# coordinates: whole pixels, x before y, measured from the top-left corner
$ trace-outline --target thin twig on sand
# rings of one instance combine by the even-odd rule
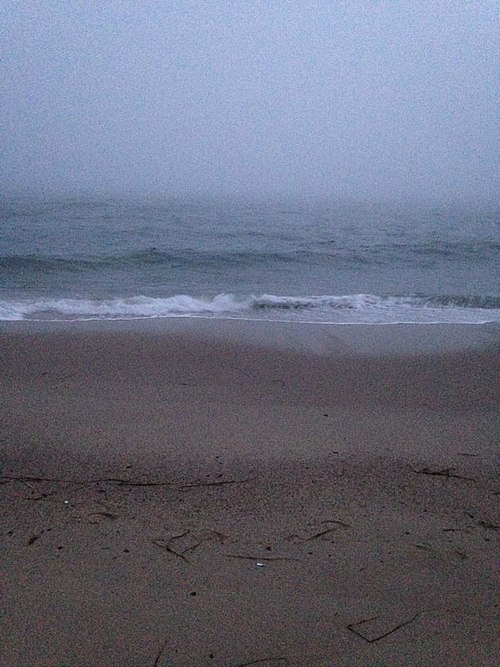
[[[189,484],[180,484],[169,481],[145,481],[111,477],[82,480],[51,477],[29,476],[12,476],[2,475],[0,478],[1,483],[14,482],[18,482],[28,486],[30,482],[35,482],[39,483],[44,482],[59,484],[64,484],[81,485],[81,486],[107,483],[119,486],[138,487],[175,487],[182,491],[193,489],[200,487],[220,486],[245,483],[251,481],[256,478],[250,478],[239,480],[223,480],[211,482],[197,482]]]
[[[89,513],[91,516],[98,515],[96,516],[101,516],[105,518],[109,519],[113,521],[119,518],[119,515],[111,512],[105,511],[97,511]]]
[[[264,658],[250,661],[250,662],[241,663],[236,666],[238,667],[249,667],[253,665],[258,665],[267,662],[287,662],[287,659],[284,657],[271,657],[267,658]]]
[[[370,617],[354,623],[349,624],[346,626],[349,630],[369,643],[373,643],[378,641],[384,638],[393,633],[399,629],[409,624],[414,621],[417,617],[424,612],[417,612],[414,616],[392,628],[388,631],[380,635],[370,638],[363,634],[363,633],[356,629],[356,627],[368,622],[379,618],[379,616]]]
[[[179,535],[175,535],[170,538],[165,544],[163,540],[152,540],[152,543],[161,548],[190,564],[192,563],[184,554],[188,552],[194,548],[192,547],[187,549],[181,552],[177,551],[170,546],[172,541],[182,538],[189,534],[191,532],[188,530],[183,533]]]
[[[297,541],[303,543],[312,541],[323,537],[337,531],[339,527],[347,529],[351,528],[351,525],[345,522],[338,520],[328,520],[320,522],[322,524],[336,524],[335,526],[326,528],[320,531],[308,536],[302,536],[297,534],[293,534],[289,535],[287,539],[290,541]]]
[[[201,487],[210,487],[245,483],[253,480],[256,478],[246,478],[248,479],[236,480],[225,480],[210,482],[199,482],[188,484],[181,485],[179,488],[180,491],[188,490]]]
[[[259,561],[301,561],[297,558],[287,557],[271,557],[255,556],[247,555],[229,554],[225,554],[226,557],[229,558],[246,560]]]
[[[70,484],[83,486],[104,483],[115,484],[121,486],[134,486],[143,487],[166,486],[171,486],[173,482],[157,482],[139,481],[120,478],[103,478],[83,480],[47,477],[31,476],[1,476],[0,479],[7,481],[16,481],[25,484],[32,482],[44,482],[62,484]]]
[[[455,468],[451,467],[442,469],[434,470],[427,468],[423,468],[419,470],[414,468],[411,465],[410,467],[412,471],[417,474],[423,474],[433,476],[441,476],[447,478],[454,478],[469,481],[477,481],[473,478],[467,477],[454,473]]]
[[[470,533],[470,529],[468,528],[443,528],[443,532],[453,532]]]
[[[160,663],[160,659],[162,655],[163,654],[169,640],[165,640],[160,649],[153,664],[153,667],[158,667]]]
[[[62,479],[58,478],[52,478],[32,476],[14,476],[2,475],[0,478],[3,481],[7,482],[16,481],[20,483],[26,484],[28,482],[41,482],[64,483],[68,483],[73,484],[82,483],[75,480]]]

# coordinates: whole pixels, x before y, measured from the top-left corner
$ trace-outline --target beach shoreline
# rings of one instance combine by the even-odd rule
[[[192,340],[213,340],[234,343],[251,344],[274,349],[285,348],[309,354],[320,354],[324,356],[346,356],[415,355],[485,349],[500,350],[500,324],[495,322],[473,323],[348,323],[302,322],[190,316],[183,317],[112,319],[36,320],[4,321],[0,322],[0,334],[107,334],[134,333],[146,335],[182,337]]]
[[[1,502],[2,575],[0,663],[1,667],[110,666],[167,665],[183,667],[244,665],[259,660],[269,665],[420,667],[425,664],[496,667],[500,648],[495,632],[495,587],[498,532],[498,427],[500,348],[497,325],[307,325],[171,318],[163,322],[3,323],[0,334],[2,423]]]

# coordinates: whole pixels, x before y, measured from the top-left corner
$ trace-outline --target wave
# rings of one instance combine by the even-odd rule
[[[75,298],[53,298],[6,300],[0,301],[0,320],[65,320],[159,318],[178,317],[210,317],[264,319],[283,319],[292,321],[351,322],[385,322],[406,321],[473,322],[500,321],[500,296],[380,296],[368,294],[308,296],[283,296],[267,294],[247,296],[238,296],[231,294],[221,294],[210,297],[202,297],[180,294],[167,297],[151,297],[143,295],[103,299]]]
[[[313,264],[350,265],[376,265],[402,262],[409,265],[420,265],[437,261],[485,261],[496,259],[500,252],[500,243],[492,241],[462,241],[378,244],[359,244],[355,246],[345,246],[333,240],[328,241],[322,240],[291,249],[252,249],[202,250],[189,247],[169,250],[152,247],[120,254],[77,256],[57,256],[38,254],[14,254],[0,255],[0,272],[11,274],[30,272],[36,273],[75,272],[122,269],[137,269],[155,266],[177,269],[196,269],[271,266],[282,264],[308,265]]]
[[[127,253],[119,255],[79,257],[72,258],[31,254],[25,255],[6,255],[0,256],[0,270],[9,273],[20,271],[47,272],[76,272],[106,269],[145,268],[156,265],[168,268],[208,268],[215,267],[222,268],[234,266],[256,266],[266,264],[270,262],[284,263],[312,261],[320,255],[316,253],[296,250],[288,252],[256,251],[240,251],[236,250],[220,252],[189,249],[169,252],[152,248],[146,250]]]
[[[389,309],[397,307],[420,308],[451,309],[500,310],[500,297],[492,296],[459,295],[413,296],[379,296],[368,294],[356,294],[341,296],[320,296],[298,297],[266,295],[253,298],[252,305],[253,309],[312,310],[318,309],[349,310]]]
[[[417,304],[422,304],[429,307],[471,308],[472,309],[500,309],[500,297],[487,295],[483,296],[450,296],[442,295],[438,296],[422,297],[417,300]]]
[[[5,273],[13,273],[29,271],[38,272],[73,272],[90,269],[95,265],[91,260],[75,259],[28,254],[29,255],[4,255],[0,256],[0,270]]]
[[[394,243],[389,246],[392,252],[399,251],[410,256],[421,257],[431,259],[475,260],[497,258],[500,251],[500,243],[492,240],[478,240],[471,239],[467,240],[437,240],[408,243]]]

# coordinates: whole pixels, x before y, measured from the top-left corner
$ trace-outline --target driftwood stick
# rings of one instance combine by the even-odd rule
[[[461,528],[443,528],[443,532],[456,532],[469,533],[470,531],[470,529],[466,528],[465,529]]]
[[[442,476],[448,478],[454,478],[469,481],[477,481],[473,478],[467,477],[454,473],[455,468],[452,467],[438,470],[432,470],[428,468],[425,468],[418,470],[410,466],[412,471],[417,474],[423,474],[433,476]]]
[[[334,523],[339,525],[345,528],[349,528],[352,526],[351,525],[343,521],[339,520],[334,520],[328,519],[323,521],[322,522],[321,520],[320,525]]]
[[[31,482],[44,482],[60,484],[88,485],[104,483],[113,484],[120,486],[141,487],[160,487],[169,486],[176,487],[182,491],[188,490],[200,487],[221,486],[225,485],[245,483],[251,481],[256,478],[251,478],[239,480],[225,480],[210,482],[199,482],[188,484],[179,484],[168,481],[139,481],[131,479],[109,477],[84,480],[58,478],[52,477],[26,476],[14,476],[2,475],[0,479],[3,483],[16,481],[23,484],[27,485]]]
[[[190,529],[180,534],[172,536],[165,544],[163,540],[152,540],[153,544],[180,558],[191,565],[191,561],[184,554],[188,552],[193,549],[188,548],[181,552],[177,551],[170,546],[172,541],[183,538],[190,533]]]
[[[159,541],[160,540],[152,540],[152,543],[159,547],[176,556],[186,562],[190,564],[192,564],[191,563],[188,558],[186,558],[184,554],[176,551],[169,546],[169,544],[164,544]]]
[[[193,545],[188,547],[181,552],[183,555],[192,552],[201,545],[204,540],[201,540]]]
[[[190,533],[190,531],[189,529],[180,534],[172,536],[169,540],[169,543],[177,539],[182,539],[180,538],[184,537]]]
[[[230,558],[246,560],[261,561],[300,561],[300,559],[289,557],[266,557],[245,555],[231,554],[225,554],[226,557]]]
[[[314,534],[309,537],[306,538],[302,541],[311,541],[317,539],[330,533],[335,532],[336,528],[329,528]]]
[[[325,524],[330,524],[334,523],[336,526],[326,528],[320,531],[308,536],[302,536],[297,534],[293,534],[289,535],[287,539],[291,540],[295,539],[302,543],[308,542],[313,540],[318,539],[329,534],[337,531],[339,526],[347,529],[351,527],[351,525],[345,522],[338,520],[325,520],[327,521],[322,521],[320,525]]]
[[[252,665],[256,665],[261,664],[267,662],[285,662],[288,660],[284,657],[271,657],[267,658],[264,658],[250,661],[250,662],[241,663],[236,667],[249,667]]]
[[[74,484],[83,483],[77,480],[72,480],[56,478],[51,478],[32,476],[15,476],[1,475],[0,479],[8,482],[12,481],[16,481],[24,484],[28,482],[41,482],[64,483],[69,483]]]
[[[226,480],[211,482],[199,482],[188,484],[181,485],[178,489],[182,491],[202,487],[207,487],[228,485],[245,483],[253,480],[256,478],[246,478],[248,479],[236,480]]]
[[[111,512],[105,511],[96,511],[90,513],[91,516],[96,515],[112,520],[116,520],[119,516],[120,515]]]
[[[102,482],[114,483],[120,486],[145,487],[155,487],[170,486],[173,484],[170,482],[146,482],[130,480],[118,478],[103,478],[105,479],[90,480],[91,483],[104,483]]]
[[[7,481],[16,481],[25,484],[32,482],[45,482],[62,484],[85,485],[104,483],[116,484],[122,486],[168,486],[173,484],[170,482],[145,482],[119,478],[103,478],[83,480],[32,476],[1,476],[0,479]]]
[[[409,624],[414,621],[417,617],[424,612],[418,612],[409,619],[399,624],[388,631],[378,636],[371,638],[369,638],[365,635],[359,631],[355,627],[376,619],[380,617],[378,616],[370,617],[354,623],[348,624],[347,627],[349,630],[369,643],[373,643],[378,641],[384,638],[393,633],[399,629]]]
[[[160,664],[160,659],[162,655],[163,654],[169,640],[165,640],[160,649],[153,664],[153,667],[158,667]]]

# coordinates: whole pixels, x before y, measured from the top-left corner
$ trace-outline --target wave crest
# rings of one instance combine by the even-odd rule
[[[443,241],[404,243],[343,245],[331,240],[304,245],[300,248],[279,248],[208,250],[187,247],[174,249],[151,247],[120,254],[111,254],[62,256],[38,254],[0,255],[0,271],[10,275],[29,272],[38,273],[108,271],[125,269],[144,270],[153,267],[163,267],[167,269],[213,269],[226,270],[234,267],[289,266],[299,265],[350,266],[372,266],[398,264],[420,267],[439,262],[471,262],[496,260],[500,251],[500,243],[493,241]]]
[[[380,296],[368,294],[304,296],[283,296],[268,294],[245,296],[227,294],[205,297],[180,294],[167,297],[138,296],[97,299],[75,298],[28,299],[14,301],[0,300],[0,320],[124,319],[182,317],[210,317],[272,319],[283,318],[292,321],[357,322],[419,321],[500,321],[500,297],[488,296]]]

